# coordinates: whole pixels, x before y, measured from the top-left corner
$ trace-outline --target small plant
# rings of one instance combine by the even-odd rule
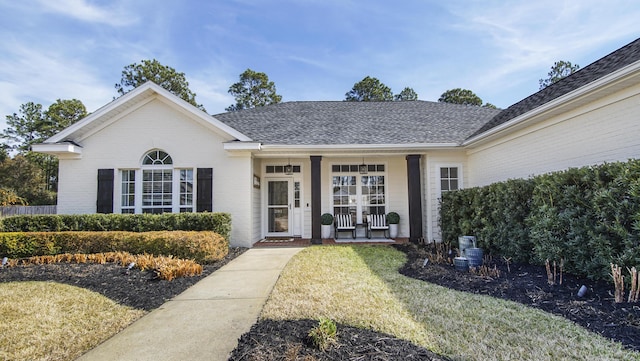
[[[492,269],[488,266],[484,265],[477,267],[471,267],[470,270],[471,273],[479,276],[485,278],[499,278],[501,274],[500,270],[498,270],[496,264]]]
[[[330,225],[333,223],[334,219],[333,215],[329,213],[325,213],[321,215],[321,224],[324,225]]]
[[[448,265],[452,263],[452,257],[450,257],[451,251],[450,245],[447,243],[438,243],[434,241],[430,248],[431,248],[427,255],[427,259],[434,264],[446,264]]]
[[[308,335],[312,342],[315,347],[322,351],[325,351],[330,348],[333,344],[337,343],[337,326],[335,322],[328,318],[324,317],[320,318],[317,326],[311,329]]]
[[[557,284],[562,285],[563,281],[563,275],[564,259],[560,260],[559,268],[555,260],[553,262],[553,270],[551,270],[551,264],[548,258],[545,263],[548,280],[548,285],[555,285]],[[558,277],[558,267],[559,269],[559,280]]]
[[[624,277],[621,271],[621,267],[612,263],[611,264],[611,269],[612,273],[611,274],[613,278],[614,282],[615,291],[614,295],[616,303],[620,303],[624,302]]]
[[[398,213],[394,212],[389,212],[386,216],[386,220],[388,224],[398,224],[400,220],[400,217]]]

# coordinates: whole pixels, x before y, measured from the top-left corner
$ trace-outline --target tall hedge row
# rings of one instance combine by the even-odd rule
[[[441,225],[443,240],[457,245],[457,237],[461,235],[476,235],[481,246],[494,255],[511,257],[514,261],[541,264],[547,259],[556,260],[564,259],[565,270],[571,273],[597,279],[608,278],[611,262],[627,267],[640,266],[640,159],[556,172],[527,179],[512,180],[483,187],[471,188],[443,194],[441,205]]]
[[[71,253],[89,254],[124,251],[133,254],[152,254],[158,256],[172,256],[177,258],[190,259],[200,262],[212,262],[224,258],[228,253],[228,241],[218,234],[211,231],[171,231],[129,232],[115,231],[105,232],[65,231],[63,232],[8,232],[0,233],[0,255],[14,258]]]
[[[96,214],[74,215],[49,215],[15,216],[0,219],[0,232],[51,232],[74,231],[122,231],[135,232],[168,231],[178,230],[183,231],[213,231],[221,235],[228,241],[231,230],[231,216],[226,213],[177,213],[156,215],[148,214]]]

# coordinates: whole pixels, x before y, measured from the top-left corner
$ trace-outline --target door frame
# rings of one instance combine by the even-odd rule
[[[263,234],[267,237],[289,237],[293,235],[293,218],[294,212],[293,201],[293,186],[294,178],[292,177],[274,176],[276,177],[265,178],[265,185],[263,195],[262,209],[263,219]],[[288,199],[288,228],[287,232],[269,232],[269,196],[268,192],[269,186],[269,182],[280,182],[286,180],[288,187],[287,195]]]

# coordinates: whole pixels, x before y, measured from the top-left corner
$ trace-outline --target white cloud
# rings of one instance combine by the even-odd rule
[[[43,11],[60,14],[86,22],[105,24],[116,27],[129,25],[137,22],[137,18],[131,13],[124,11],[124,9],[116,4],[113,4],[108,7],[100,7],[89,3],[85,0],[58,0],[54,1],[48,0],[37,0]]]

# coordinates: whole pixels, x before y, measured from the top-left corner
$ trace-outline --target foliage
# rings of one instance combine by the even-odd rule
[[[562,60],[554,63],[549,72],[546,79],[539,79],[540,90],[541,90],[557,82],[567,76],[570,75],[579,70],[580,66],[577,64],[573,64],[568,61],[562,61]]]
[[[312,341],[312,342],[319,350],[324,351],[328,350],[332,345],[337,343],[337,326],[335,322],[328,318],[322,317],[319,320],[319,321],[317,326],[311,329],[308,335]]]
[[[487,103],[489,102],[482,104],[482,107],[492,109],[498,109],[498,107],[491,103]]]
[[[559,262],[564,259],[564,270],[573,274],[598,279],[609,278],[609,266],[611,262],[629,267],[640,264],[640,160],[631,160],[546,174],[525,180],[512,180],[478,188],[471,188],[443,194],[441,205],[440,219],[443,241],[452,242],[461,234],[476,234],[480,246],[497,255],[512,258],[517,262],[527,262],[542,265],[547,260]]]
[[[27,203],[31,205],[35,205],[56,204],[56,195],[51,191],[47,190],[47,183],[44,171],[34,162],[29,160],[31,155],[38,156],[30,152],[25,155],[16,155],[13,159],[8,157],[2,162],[0,162],[0,188],[13,190],[17,196],[23,199]]]
[[[418,95],[413,89],[409,87],[405,87],[399,94],[394,95],[394,101],[413,101],[418,100]]]
[[[43,112],[42,105],[31,102],[21,105],[19,113],[6,117],[8,126],[0,137],[4,140],[3,148],[16,150],[30,162],[42,170],[42,174],[36,177],[29,177],[23,182],[9,186],[0,180],[0,187],[11,187],[22,197],[32,204],[52,204],[51,200],[55,203],[55,195],[47,194],[34,195],[45,191],[52,192],[57,191],[58,161],[56,157],[49,155],[35,153],[30,151],[31,145],[42,142],[56,133],[81,119],[87,115],[85,106],[78,99],[64,100],[58,99],[55,103],[51,104],[47,110]],[[5,149],[4,156],[0,157],[0,161],[6,168],[8,156]],[[42,188],[35,192],[30,187]],[[43,185],[39,184],[40,180],[44,180]],[[36,187],[33,183],[38,183]]]
[[[355,84],[351,90],[345,94],[346,98],[345,101],[392,101],[394,98],[391,89],[376,78],[366,76],[365,78]]]
[[[19,113],[15,113],[11,115],[6,116],[6,122],[8,127],[4,129],[1,137],[8,146],[12,149],[16,149],[22,151],[28,151],[31,145],[42,141],[46,139],[43,133],[48,126],[46,121],[42,112],[42,105],[31,102],[20,105]]]
[[[196,276],[202,274],[202,266],[192,260],[175,258],[170,256],[155,256],[148,254],[141,254],[135,255],[125,252],[118,252],[94,253],[93,254],[77,253],[68,253],[52,255],[34,256],[18,260],[14,259],[7,260],[9,267],[15,267],[15,265],[69,263],[79,263],[77,264],[92,263],[102,264],[111,263],[117,263],[124,267],[131,267],[144,271],[149,270],[154,271],[159,279],[171,281],[176,278]]]
[[[468,105],[481,106],[483,103],[482,99],[470,90],[466,89],[457,88],[448,90],[443,93],[437,101],[442,102],[457,104]]]
[[[386,220],[388,224],[398,224],[400,220],[400,217],[398,213],[394,212],[388,212],[386,216]]]
[[[73,215],[46,215],[16,216],[0,219],[0,231],[7,232],[49,232],[72,231],[126,231],[131,232],[172,231],[176,230],[187,231],[213,231],[228,240],[230,235],[231,227],[231,216],[226,213],[208,213],[176,213],[156,215],[148,214],[95,214]]]
[[[23,205],[28,205],[24,198],[18,196],[16,192],[12,189],[8,189],[0,188],[0,206]]]
[[[240,76],[240,81],[230,86],[228,92],[235,97],[236,103],[224,109],[228,111],[234,111],[253,108],[267,105],[280,103],[283,97],[276,93],[275,83],[269,80],[268,76],[262,72],[256,72],[250,69],[246,69]]]
[[[328,213],[325,213],[321,215],[321,224],[324,225],[331,225],[333,222],[334,218],[332,214]]]
[[[12,258],[19,258],[67,253],[81,253],[85,254],[122,251],[134,254],[150,254],[158,256],[171,256],[184,259],[192,259],[198,262],[212,262],[224,258],[228,252],[228,243],[222,236],[210,231],[166,231],[144,232],[123,232],[119,231],[105,232],[68,232],[8,232],[0,233],[0,254]]]
[[[196,102],[196,94],[189,89],[189,84],[184,73],[178,72],[173,67],[162,65],[157,59],[151,60],[142,60],[140,64],[135,63],[125,66],[122,72],[120,83],[116,83],[115,87],[118,93],[122,95],[149,81],[153,82],[189,103],[199,108],[204,111],[204,107]]]

